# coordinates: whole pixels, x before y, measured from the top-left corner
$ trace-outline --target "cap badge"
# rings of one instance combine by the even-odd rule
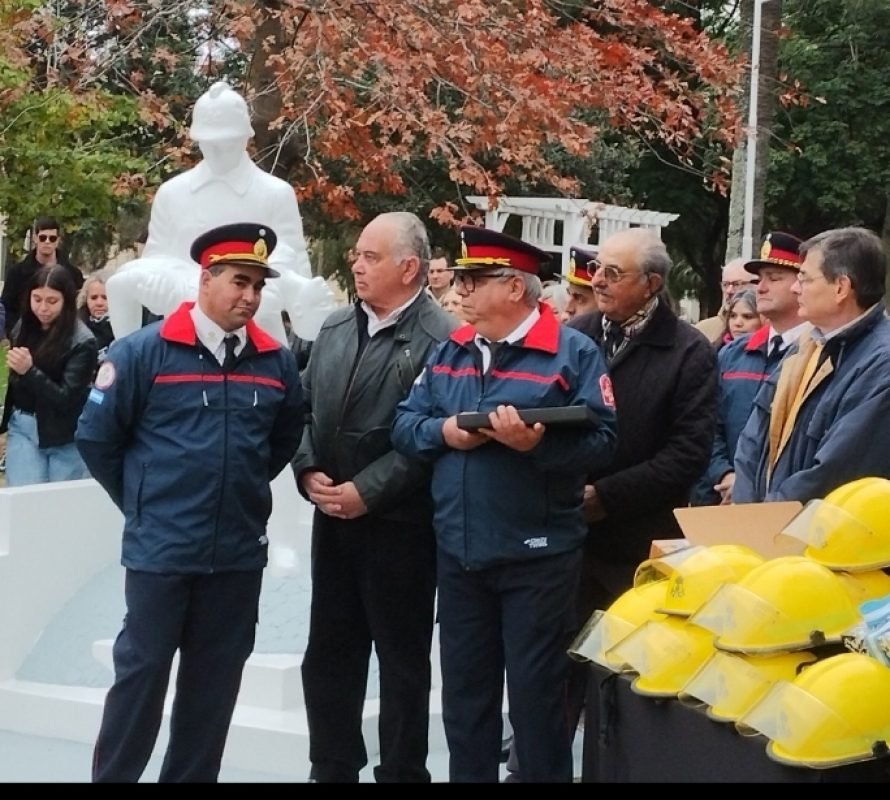
[[[761,259],[767,260],[768,259],[772,249],[772,246],[768,238],[763,244],[761,250],[760,255]]]
[[[268,255],[268,251],[265,239],[261,238],[255,242],[253,249],[254,254],[259,260],[265,261]]]

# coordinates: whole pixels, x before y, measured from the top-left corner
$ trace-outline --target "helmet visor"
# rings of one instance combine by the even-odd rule
[[[793,680],[800,664],[815,661],[813,653],[803,652],[770,656],[744,656],[717,651],[692,677],[682,689],[679,699],[696,698],[709,706],[708,716],[719,721],[737,721],[756,703],[761,699],[777,680]]]
[[[697,625],[710,631],[718,637],[717,646],[721,648],[721,639],[730,642],[757,642],[762,638],[759,634],[770,629],[781,622],[783,616],[780,610],[764,599],[738,584],[725,584],[718,589],[711,596],[690,619],[690,623]],[[738,649],[732,646],[724,649]]]
[[[650,559],[642,562],[635,571],[633,585],[637,587],[671,576],[687,562],[691,556],[700,555],[706,552],[706,548],[702,546],[690,546],[654,559]]]
[[[641,678],[633,684],[641,693],[654,695],[675,696],[690,677],[713,652],[710,633],[677,620],[648,621],[609,651],[608,656],[630,666]]]
[[[615,672],[621,672],[624,665],[607,655],[607,651],[635,630],[635,625],[607,611],[594,612],[568,649],[569,656],[578,661],[592,661]]]
[[[753,732],[762,734],[771,740],[770,755],[776,760],[791,764],[822,768],[871,758],[873,746],[879,736],[860,731],[807,691],[788,681],[778,681],[763,698],[745,713],[736,725],[745,734]]]
[[[783,529],[782,534],[798,539],[816,550],[820,550],[831,544],[838,535],[847,538],[854,536],[859,543],[866,542],[875,535],[873,531],[843,509],[831,503],[820,499],[810,501]]]

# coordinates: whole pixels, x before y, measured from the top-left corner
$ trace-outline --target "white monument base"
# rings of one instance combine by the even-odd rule
[[[74,686],[23,679],[16,675],[51,623],[76,593],[119,561],[122,516],[95,481],[86,480],[0,490],[0,730],[86,743],[95,741],[107,687]],[[223,761],[227,767],[277,774],[292,780],[306,780],[309,771],[307,727],[299,668],[303,653],[254,653],[248,661]],[[269,526],[270,558],[267,575],[296,578],[308,576],[312,507],[298,494],[289,468],[272,483],[274,504]],[[431,705],[430,749],[440,749],[446,746],[441,721],[438,641],[434,641]],[[364,712],[364,735],[372,764],[377,753],[378,701],[369,695]],[[109,687],[112,679],[111,638],[86,643],[97,662],[107,668]],[[170,696],[156,752],[166,746]],[[122,603],[123,567],[117,596],[106,598],[111,607]],[[308,618],[308,594],[304,594],[306,607],[294,611]],[[54,657],[64,660],[67,653],[58,651]]]

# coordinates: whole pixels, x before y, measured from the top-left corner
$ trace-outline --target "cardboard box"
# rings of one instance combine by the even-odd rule
[[[677,550],[686,545],[744,544],[766,558],[803,554],[806,545],[799,540],[780,533],[801,509],[803,505],[797,501],[780,502],[679,508],[673,512],[684,534],[685,539],[665,540],[653,540],[650,550],[650,557],[657,557]]]

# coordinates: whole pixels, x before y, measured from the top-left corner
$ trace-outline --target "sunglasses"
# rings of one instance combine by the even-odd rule
[[[45,242],[54,243],[59,239],[58,235],[54,234],[45,234],[41,233],[37,235],[38,242]]]

